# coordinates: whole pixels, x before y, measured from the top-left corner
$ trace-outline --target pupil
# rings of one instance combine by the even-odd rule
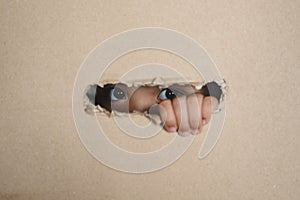
[[[174,99],[176,96],[173,91],[168,88],[166,91],[166,97],[169,99]]]
[[[115,87],[113,95],[117,98],[120,99],[124,99],[125,97],[124,91],[120,90],[122,89],[116,88]]]

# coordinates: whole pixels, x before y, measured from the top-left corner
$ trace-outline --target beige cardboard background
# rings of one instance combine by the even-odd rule
[[[300,1],[244,1],[236,0],[228,2],[212,0],[206,1],[70,1],[0,1],[0,58],[1,68],[0,79],[1,83],[0,154],[0,199],[296,199],[300,197],[300,126],[299,119],[300,33]],[[192,37],[205,47],[230,85],[230,90],[227,103],[227,117],[221,138],[212,153],[203,160],[198,160],[196,156],[200,145],[203,140],[203,135],[198,137],[187,152],[174,164],[160,171],[148,174],[136,175],[121,173],[104,166],[92,157],[84,148],[77,135],[72,116],[71,101],[73,85],[77,71],[84,59],[95,46],[111,35],[130,29],[145,26],[161,26],[179,31]],[[148,62],[147,56],[138,57],[140,63]]]

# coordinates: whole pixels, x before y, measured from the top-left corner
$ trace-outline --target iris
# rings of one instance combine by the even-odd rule
[[[119,88],[116,87],[112,89],[111,92],[111,100],[115,101],[119,100],[126,99],[126,95],[124,91]]]

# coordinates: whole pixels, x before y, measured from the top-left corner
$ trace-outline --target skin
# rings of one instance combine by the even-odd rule
[[[217,98],[209,96],[205,97],[203,95],[196,91],[194,87],[190,85],[181,86],[177,85],[170,86],[182,94],[171,100],[169,99],[163,99],[159,98],[161,90],[158,86],[127,87],[126,85],[118,84],[114,87],[121,89],[126,94],[126,99],[113,100],[111,105],[113,110],[116,110],[122,112],[131,112],[135,111],[144,112],[154,107],[158,107],[157,112],[161,118],[163,122],[164,129],[168,132],[178,132],[179,136],[184,136],[200,134],[206,124],[208,124],[211,118],[212,111],[216,109],[218,105],[218,101]]]

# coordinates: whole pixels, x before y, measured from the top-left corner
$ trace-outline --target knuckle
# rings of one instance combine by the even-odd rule
[[[169,106],[171,101],[172,100],[166,99],[168,100],[164,100],[160,102],[160,105],[163,107]]]
[[[190,104],[198,103],[198,100],[196,95],[192,94],[193,95],[189,95],[187,98],[187,103]]]
[[[205,97],[203,101],[206,102],[204,103],[210,105],[212,102],[212,97]]]
[[[166,118],[165,122],[165,126],[170,127],[177,126],[177,125],[176,121],[172,118],[173,119],[167,118]]]
[[[180,102],[178,98],[179,97],[177,97],[173,99],[172,102],[173,106],[178,107],[180,106]]]
[[[197,98],[202,100],[204,98],[203,94],[199,93],[196,93]]]

